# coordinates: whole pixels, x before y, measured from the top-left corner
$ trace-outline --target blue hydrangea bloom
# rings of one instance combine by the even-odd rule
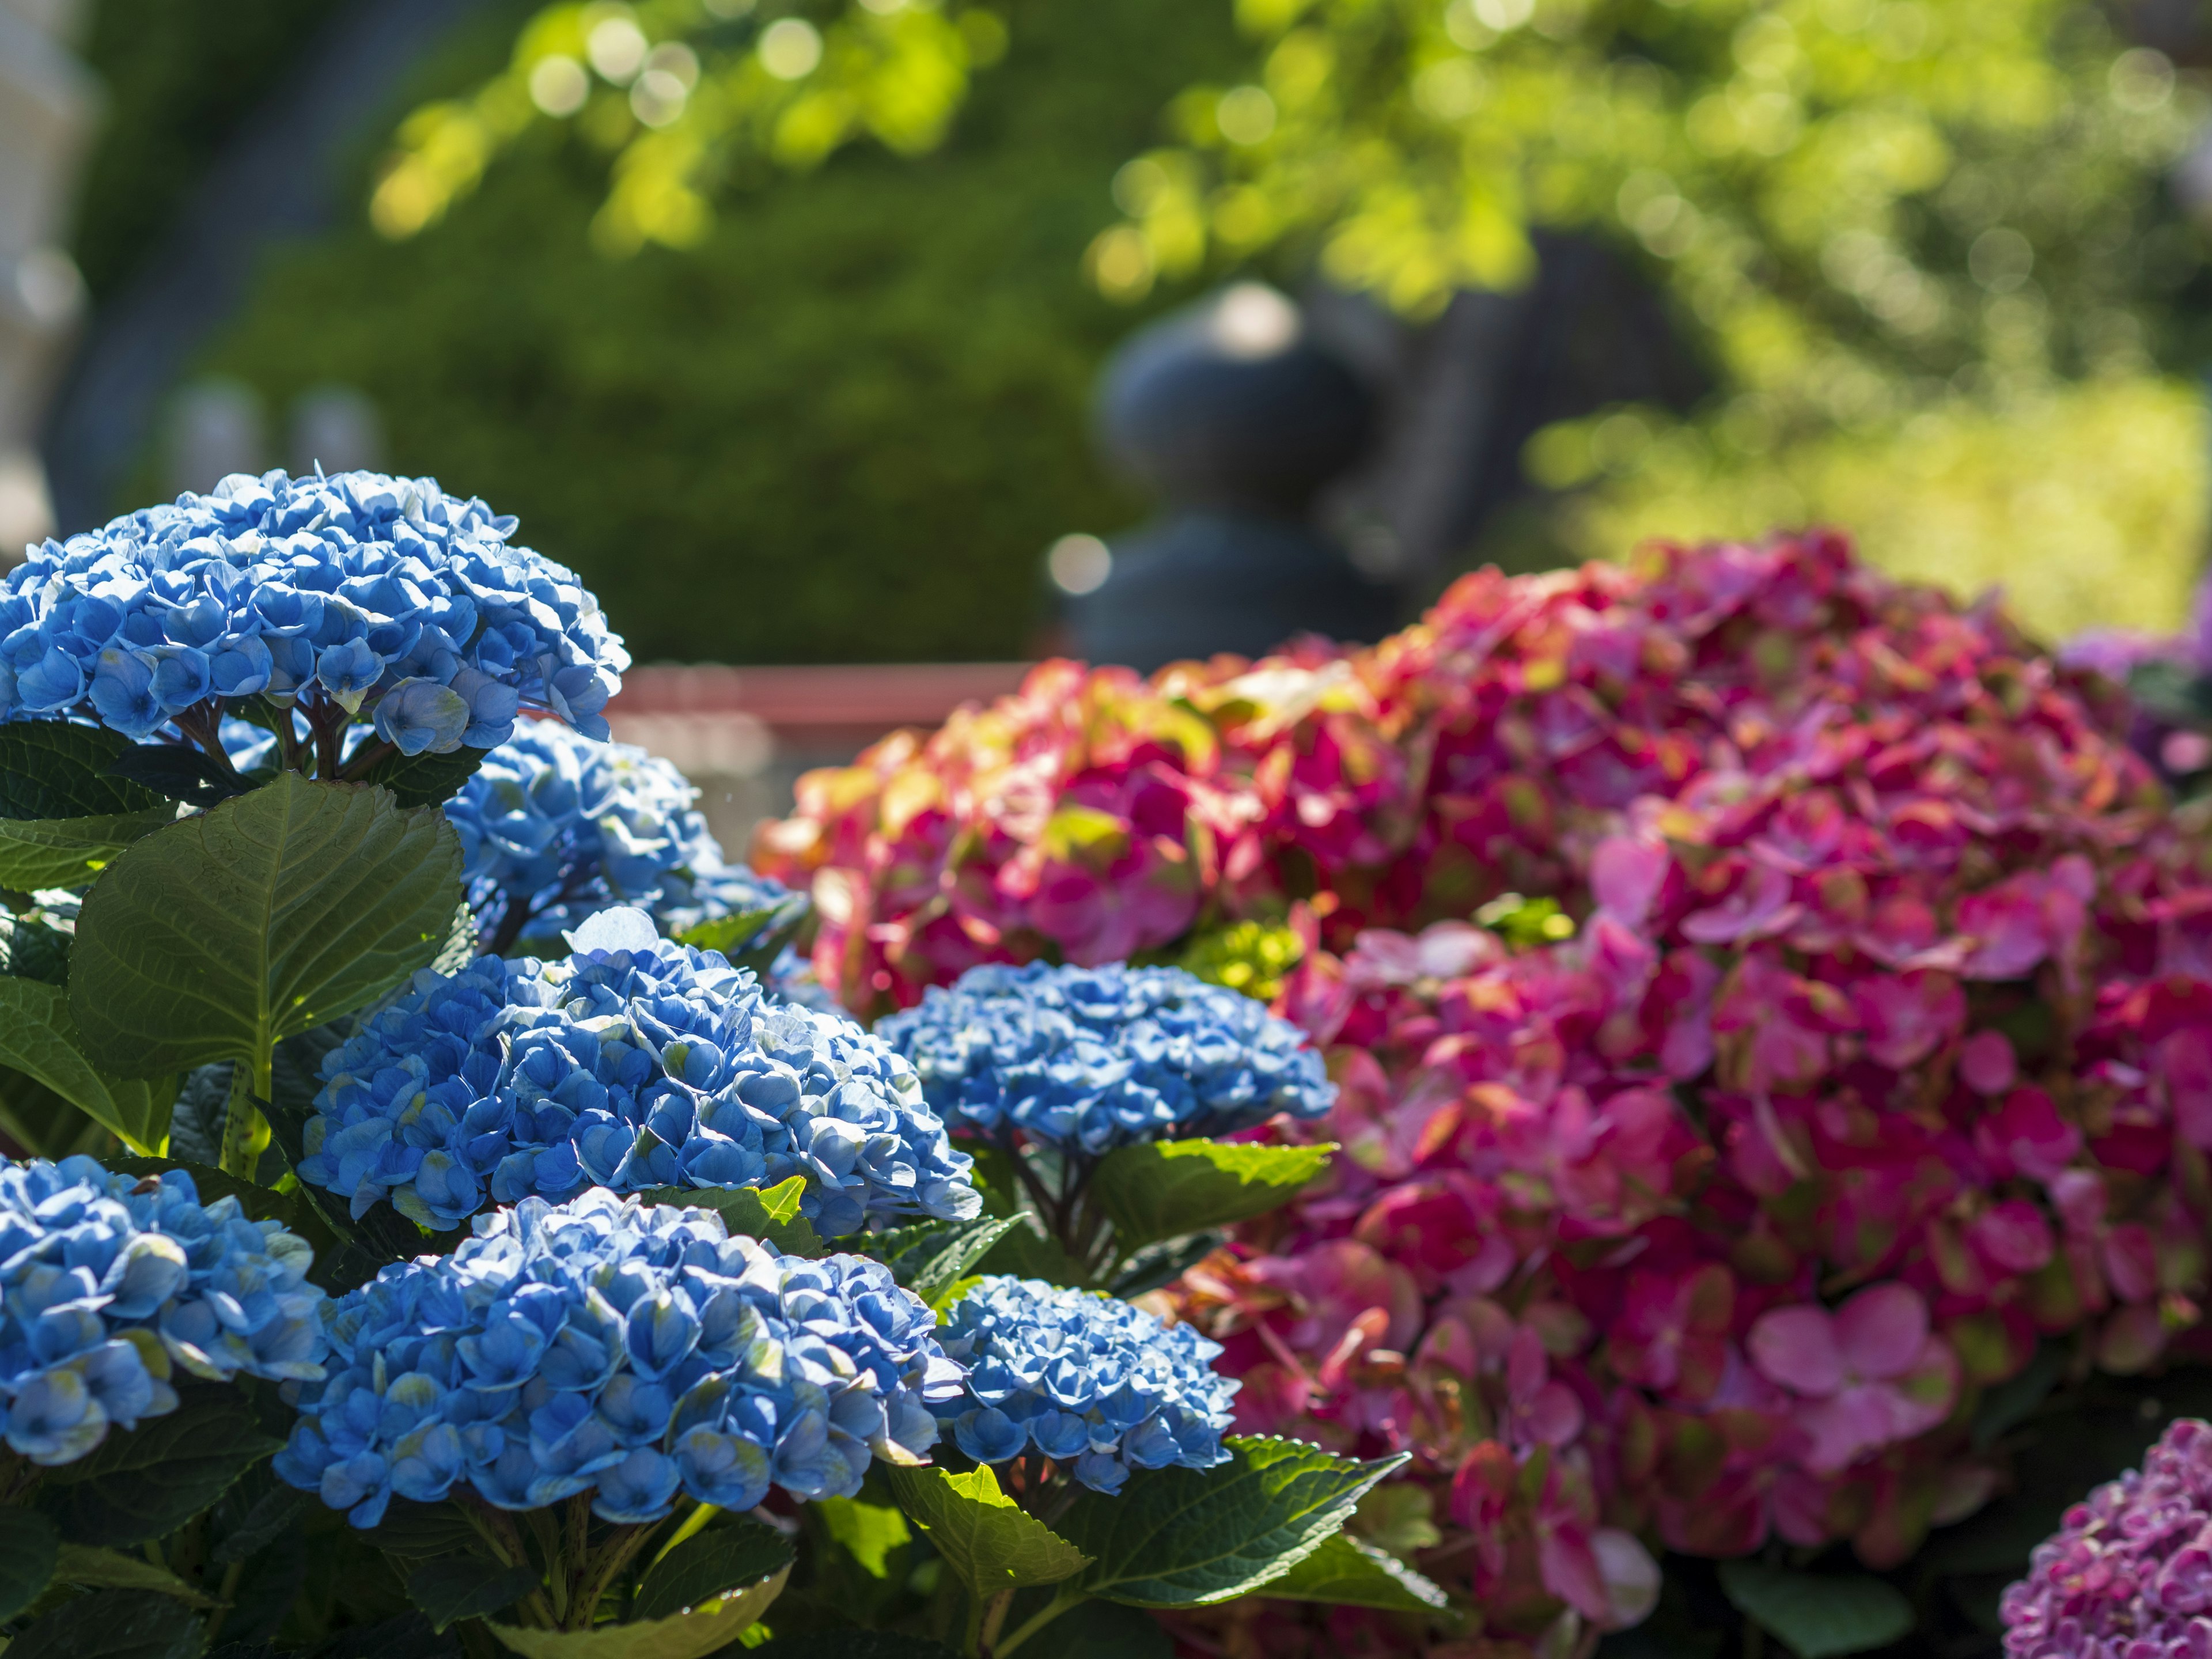
[[[932,1405],[939,1417],[950,1422],[958,1449],[979,1463],[1002,1463],[1033,1449],[1069,1468],[1082,1484],[1104,1492],[1118,1492],[1133,1467],[1210,1468],[1227,1460],[1220,1436],[1231,1422],[1231,1401],[1241,1384],[1210,1369],[1222,1349],[1187,1325],[1171,1326],[1123,1301],[1036,1280],[992,1276],[982,1279],[948,1311],[939,1335],[946,1353],[969,1369],[963,1392]]]
[[[407,994],[365,1020],[356,1035],[325,1059],[300,1178],[349,1198],[357,1216],[382,1197],[425,1226],[450,1229],[490,1203],[510,1204],[533,1194],[560,1201],[597,1184],[626,1193],[662,1187],[771,1187],[796,1174],[808,1180],[801,1210],[829,1237],[902,1217],[969,1218],[981,1210],[969,1157],[954,1150],[909,1066],[853,1022],[784,1002],[719,955],[659,939],[641,911],[603,911],[571,935],[575,952],[559,963],[481,957],[454,976],[421,971]]]
[[[802,1500],[855,1494],[872,1458],[915,1466],[939,1437],[932,1402],[957,1392],[961,1372],[938,1345],[932,1311],[878,1263],[847,1255],[806,1261],[727,1232],[713,1212],[647,1205],[595,1188],[560,1206],[535,1197],[481,1218],[453,1255],[396,1265],[330,1308],[331,1376],[300,1391],[301,1419],[275,1465],[279,1476],[368,1528],[380,1519],[392,1495],[432,1503],[463,1485],[503,1510],[532,1510],[592,1491],[593,1511],[611,1522],[646,1522],[667,1515],[678,1492],[726,1509],[750,1509],[775,1485]]]
[[[88,1157],[0,1164],[0,1392],[8,1445],[36,1464],[61,1465],[88,1455],[112,1426],[126,1430],[176,1409],[175,1367],[205,1379],[228,1382],[240,1373],[269,1379],[312,1381],[324,1377],[323,1292],[304,1279],[313,1258],[309,1245],[273,1221],[249,1222],[231,1196],[203,1206],[190,1175],[173,1170],[155,1179],[112,1174]]]
[[[793,922],[808,901],[768,878],[726,866],[721,848],[695,805],[698,792],[673,764],[634,745],[595,742],[550,721],[532,721],[493,750],[445,810],[463,842],[465,877],[483,935],[495,939],[504,921],[511,937],[552,939],[609,905],[642,907],[671,935],[723,915],[764,910],[761,933]]]
[[[1243,995],[1176,969],[1108,966],[1094,969],[1033,963],[1022,967],[989,965],[969,969],[949,990],[933,987],[919,1006],[879,1020],[876,1032],[914,1062],[931,1103],[951,1121],[1006,1142],[1017,1129],[1027,1139],[1093,1156],[1131,1142],[1220,1135],[1253,1126],[1279,1112],[1306,1119],[1324,1115],[1335,1098],[1320,1054],[1296,1028]]]
[[[59,544],[49,539],[0,582],[0,719],[85,714],[143,741],[200,702],[261,694],[285,705],[303,699],[370,715],[378,732],[408,754],[495,745],[510,735],[519,708],[544,709],[599,738],[608,733],[602,711],[629,658],[574,573],[529,550],[507,545],[516,520],[494,515],[483,501],[446,495],[434,482],[362,471],[295,478],[277,471],[226,477],[213,492],[142,510]]]

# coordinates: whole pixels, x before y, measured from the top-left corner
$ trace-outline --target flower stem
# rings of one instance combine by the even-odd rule
[[[1036,1633],[1086,1598],[1083,1593],[1063,1584],[1051,1601],[993,1648],[991,1659],[1006,1659]]]
[[[982,1619],[979,1634],[978,1652],[987,1654],[991,1652],[1004,1624],[1014,1595],[1013,1589],[1010,1588],[1000,1591],[991,1598]]]

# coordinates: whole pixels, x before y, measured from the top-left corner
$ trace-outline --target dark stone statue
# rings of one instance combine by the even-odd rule
[[[1147,672],[1170,661],[1227,652],[1259,656],[1300,631],[1370,642],[1397,625],[1398,594],[1360,575],[1341,547],[1313,527],[1312,508],[1322,488],[1357,463],[1370,444],[1376,419],[1371,393],[1347,365],[1313,340],[1297,307],[1271,289],[1244,283],[1137,332],[1109,363],[1100,394],[1100,437],[1114,461],[1164,499],[1160,517],[1111,540],[1103,583],[1075,582],[1066,607],[1077,653],[1093,662],[1124,664]]]

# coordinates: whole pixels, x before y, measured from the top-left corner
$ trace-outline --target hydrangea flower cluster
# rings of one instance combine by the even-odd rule
[[[1031,1449],[1066,1467],[1081,1484],[1104,1493],[1119,1492],[1132,1468],[1211,1468],[1228,1459],[1220,1440],[1239,1384],[1211,1369],[1221,1349],[1188,1325],[1168,1325],[1152,1314],[1107,1296],[1008,1277],[987,1277],[948,1310],[940,1337],[946,1353],[968,1369],[963,1390],[932,1405],[964,1455],[984,1465],[1006,1462]]]
[[[2212,577],[2197,588],[2189,626],[2178,635],[2159,636],[2118,629],[2092,629],[2069,641],[2061,656],[2067,663],[2094,670],[2130,690],[2134,705],[2129,731],[2132,744],[2183,793],[2199,793],[2212,781]]]
[[[2015,1659],[2198,1659],[2212,1648],[2212,1551],[2205,1539],[2212,1515],[2212,1425],[2194,1419],[2174,1422],[2147,1455],[2141,1470],[2130,1470],[2068,1510],[2060,1531],[2033,1551],[2028,1576],[2006,1589],[2000,1605],[2006,1652]]]
[[[234,1197],[202,1206],[191,1176],[173,1170],[155,1179],[112,1175],[88,1157],[0,1164],[0,1396],[8,1446],[38,1465],[64,1465],[91,1453],[113,1428],[124,1430],[176,1410],[175,1370],[226,1382],[240,1375],[309,1382],[324,1376],[323,1291],[305,1279],[311,1249],[276,1223],[246,1220]]]
[[[444,810],[463,842],[464,873],[483,937],[497,939],[553,938],[612,904],[642,907],[672,935],[724,915],[763,911],[761,933],[791,925],[807,902],[775,880],[726,865],[721,848],[695,806],[698,792],[672,764],[633,745],[592,741],[553,721],[529,721],[493,750]]]
[[[612,1522],[648,1522],[667,1516],[679,1494],[740,1512],[759,1504],[773,1485],[801,1499],[854,1495],[872,1460],[917,1464],[939,1436],[931,1401],[958,1389],[959,1370],[938,1346],[931,1310],[877,1262],[846,1255],[805,1261],[727,1231],[712,1211],[649,1206],[596,1188],[562,1206],[534,1197],[481,1218],[454,1254],[391,1267],[331,1310],[331,1376],[301,1390],[300,1420],[275,1466],[279,1475],[366,1528],[380,1521],[392,1497],[434,1503],[461,1485],[502,1510],[534,1510],[589,1491],[594,1513]]]
[[[780,1000],[720,956],[661,940],[641,911],[602,911],[573,935],[575,954],[557,963],[482,957],[451,977],[428,970],[325,1059],[299,1176],[349,1199],[357,1216],[383,1198],[427,1227],[452,1229],[489,1203],[512,1204],[532,1195],[562,1201],[597,1185],[627,1193],[663,1187],[757,1188],[805,1176],[804,1213],[833,1237],[898,1217],[969,1218],[981,1208],[968,1155],[954,1151],[909,1065],[851,1021]]]
[[[999,1141],[1023,1138],[1095,1156],[1133,1141],[1224,1135],[1282,1113],[1307,1119],[1324,1114],[1335,1097],[1319,1054],[1300,1031],[1248,998],[1174,968],[1057,968],[1036,962],[1018,969],[990,964],[970,969],[949,990],[931,988],[919,1006],[879,1020],[876,1034],[913,1061],[931,1104],[947,1119]]]
[[[441,491],[434,482],[362,471],[294,479],[282,471],[227,477],[214,490],[116,519],[100,530],[43,544],[0,582],[0,719],[85,714],[141,741],[204,703],[260,695],[288,706],[299,699],[354,716],[372,706],[376,732],[406,754],[495,745],[507,738],[520,708],[544,709],[598,738],[608,735],[602,710],[629,659],[574,574],[528,550],[507,546],[517,521]]]
[[[1632,567],[1459,582],[1421,623],[1368,651],[1164,670],[1146,693],[1203,720],[1212,743],[1167,783],[1206,805],[1159,822],[1218,913],[1286,908],[1308,948],[1276,1006],[1332,1051],[1343,1095],[1323,1133],[1346,1146],[1333,1178],[1185,1280],[1184,1311],[1225,1347],[1243,1430],[1303,1434],[1348,1453],[1414,1452],[1404,1479],[1442,1532],[1437,1569],[1529,1642],[1564,1610],[1606,1628],[1634,1621],[1653,1577],[1632,1534],[1706,1556],[1846,1539],[1877,1565],[1909,1555],[1929,1524],[1970,1513],[2002,1474],[1964,1431],[1960,1402],[2016,1373],[2044,1337],[2078,1337],[2103,1367],[2127,1372],[2203,1336],[2207,1219],[2191,1176],[2212,1142],[2212,884],[2107,684],[2040,655],[1996,611],[1896,584],[1855,562],[1839,537],[1813,535],[1765,545],[1654,550]],[[1049,854],[1073,799],[1040,761],[1031,797],[952,788],[909,818],[885,805],[933,799],[909,777],[961,734],[951,726],[802,793],[802,822],[771,829],[763,845],[850,901],[824,924],[817,960],[860,963],[859,989],[909,1000],[983,936],[961,918],[1019,858]],[[1576,937],[1515,944],[1467,921],[1505,890],[1558,902]],[[1069,942],[1030,912],[985,911],[1004,955]]]

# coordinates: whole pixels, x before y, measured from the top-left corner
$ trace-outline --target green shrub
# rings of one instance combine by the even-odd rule
[[[605,598],[640,656],[765,661],[1002,657],[1024,649],[1041,612],[1037,557],[1055,535],[1124,523],[1137,509],[1090,455],[1086,406],[1097,362],[1132,317],[1094,295],[1079,270],[1084,248],[1113,210],[1108,191],[1115,165],[1149,141],[1164,98],[1236,53],[1224,9],[1143,0],[1091,9],[1030,0],[1012,9],[1009,61],[982,79],[951,144],[918,161],[856,147],[812,175],[766,179],[732,198],[702,248],[609,263],[590,252],[586,228],[605,191],[604,171],[579,143],[547,134],[495,168],[468,210],[404,245],[384,242],[362,221],[272,258],[246,309],[200,366],[252,383],[275,403],[331,379],[362,387],[381,408],[396,470],[427,471],[520,514],[531,544],[575,566]],[[440,72],[465,86],[486,64],[459,52]]]

